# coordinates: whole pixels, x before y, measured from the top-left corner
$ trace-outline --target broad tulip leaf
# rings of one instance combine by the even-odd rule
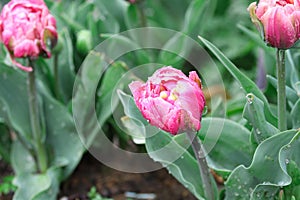
[[[203,118],[201,122],[201,128],[199,132],[199,136],[203,143],[203,144],[207,151],[208,155],[207,159],[210,167],[215,170],[228,174],[238,166],[242,164],[245,165],[250,165],[252,157],[254,151],[253,147],[250,143],[250,131],[239,124],[233,121],[225,119],[219,118]]]
[[[15,177],[13,183],[18,187],[14,195],[14,196],[13,200],[53,200],[57,198],[57,195],[59,191],[59,185],[61,169],[61,165],[57,167],[53,167],[47,170],[47,172],[43,174],[35,174],[29,173],[21,174]]]
[[[118,101],[118,98],[113,98],[116,97],[116,90],[118,89],[122,89],[126,85],[122,84],[117,85],[122,76],[124,75],[128,68],[125,63],[118,61],[114,63],[106,70],[102,80],[100,88],[97,93],[97,106],[96,104],[98,117],[101,124],[105,122],[105,121],[112,113],[115,109],[117,105]]]
[[[86,146],[89,147],[93,141],[98,131],[93,132],[98,124],[95,103],[95,98],[97,91],[99,81],[107,65],[108,65],[105,61],[104,55],[98,52],[92,51],[86,58],[81,66],[79,74],[76,79],[73,94],[72,106],[73,108],[73,117],[75,121],[76,127],[81,139]],[[103,124],[107,118],[111,115],[111,110],[106,110],[106,112],[102,112],[103,107],[99,107],[100,124]]]
[[[191,38],[186,36],[187,35],[192,35],[196,36],[197,32],[195,34],[195,30],[199,30],[199,27],[202,27],[199,22],[203,22],[203,18],[205,11],[205,10],[209,5],[210,2],[214,2],[215,1],[196,0],[191,2],[186,12],[185,17],[185,22],[186,22],[183,28],[182,27],[182,32],[186,34],[182,35],[184,34],[176,34],[171,38],[169,40],[162,49],[165,49],[172,50],[172,54],[168,51],[161,51],[159,58],[160,62],[158,63],[163,63],[167,65],[171,65],[174,66],[177,64],[182,62],[184,58],[188,55],[191,50],[193,46],[191,43],[192,42]]]
[[[67,107],[62,104],[50,96],[47,95],[47,93],[44,93],[44,104],[45,102],[44,110],[46,129],[47,136],[46,143],[48,147],[53,154],[51,156],[53,159],[50,164],[55,166],[59,165],[63,165],[62,174],[60,178],[62,180],[66,179],[73,171],[78,164],[82,156],[84,151],[85,151],[77,133],[73,118]]]
[[[11,144],[12,142],[10,136],[11,138],[10,132],[7,126],[5,126],[0,120],[0,159],[3,159],[5,162],[10,163],[10,150],[12,145]]]
[[[267,52],[270,56],[274,57],[275,53],[274,49],[267,46],[266,44],[259,35],[257,31],[253,31],[244,26],[240,24],[238,24],[237,27],[244,33],[259,46],[265,50],[265,52]]]
[[[264,105],[262,101],[254,95],[252,94],[248,94],[247,97],[247,102],[245,106],[243,114],[244,118],[248,120],[250,124],[251,123],[253,127],[253,136],[257,143],[260,143],[264,140],[278,133],[279,131],[278,129],[271,124],[266,120],[265,115],[263,111],[264,109]]]
[[[299,118],[300,114],[300,98],[295,104],[293,108],[292,109],[291,114],[293,126],[293,128],[298,129],[300,128],[300,116]]]
[[[127,9],[127,11],[125,15],[125,22],[128,29],[130,29],[137,28],[142,26],[141,21],[142,20],[146,20],[146,18],[141,18],[146,16],[141,16],[138,10],[142,8],[138,8],[138,6],[131,4],[130,4]],[[146,23],[146,21],[143,21],[143,23]]]
[[[75,78],[75,68],[73,60],[73,49],[72,42],[70,34],[67,29],[63,29],[61,33],[61,38],[60,38],[63,42],[63,47],[62,52],[60,52],[58,59],[58,74],[59,80],[58,78],[58,83],[60,87],[60,93],[63,98],[64,101],[67,102],[71,99],[72,95],[73,86]]]
[[[299,100],[299,97],[295,91],[296,90],[294,90],[288,86],[286,86],[286,96],[288,100],[292,102],[292,104],[294,104],[298,101],[296,100]],[[277,87],[278,82],[277,79],[269,75],[267,75],[267,78],[271,84],[274,88],[278,88]]]
[[[10,124],[11,127],[18,132],[24,141],[30,145],[31,135],[31,130],[29,118],[28,98],[26,84],[26,73],[22,73],[22,72],[6,65],[2,64],[0,68],[0,101],[1,103],[0,114],[7,124]]]
[[[226,199],[231,200],[237,199],[240,200],[257,199],[257,195],[263,197],[258,199],[265,199],[275,194],[277,190],[275,187],[279,188],[291,184],[292,178],[287,170],[287,165],[292,161],[296,161],[298,166],[300,165],[299,160],[300,149],[299,148],[299,136],[300,132],[296,130],[291,130],[279,133],[263,141],[256,149],[251,165],[248,168],[243,165],[236,168],[231,174],[225,184],[226,192]]]
[[[36,172],[37,168],[33,155],[32,155],[28,148],[27,150],[22,143],[19,141],[17,140],[13,142],[10,157],[11,163],[14,170],[14,172],[16,175],[32,173]]]
[[[19,188],[15,192],[13,200],[22,200],[26,199],[28,200],[32,200],[36,199],[37,195],[46,190],[51,186],[51,181],[50,177],[46,174],[34,174],[26,173],[16,177],[14,180],[14,184]]]
[[[277,121],[276,117],[272,114],[269,103],[264,95],[261,91],[252,80],[251,80],[236,67],[220,50],[211,43],[205,39],[199,36],[198,35],[199,38],[203,43],[218,59],[231,74],[241,85],[243,89],[244,89],[246,93],[252,93],[256,96],[261,100],[263,101],[264,105],[264,110],[267,121],[271,123],[271,124],[275,126],[277,125]]]
[[[300,81],[300,77],[299,77],[298,73],[294,60],[293,56],[291,52],[291,50],[287,50],[286,53],[287,60],[286,64],[287,65],[285,66],[290,68],[290,73],[287,74],[290,76],[290,81],[291,85],[293,88],[293,89],[297,90],[297,88],[296,83]],[[296,61],[296,58],[295,59]]]
[[[146,137],[146,145],[147,151],[150,156],[154,161],[159,162],[165,167],[166,167],[171,174],[182,184],[189,190],[199,199],[204,200],[204,193],[200,174],[196,159],[187,149],[179,145],[176,141],[170,134],[163,131],[161,131],[151,137]]]

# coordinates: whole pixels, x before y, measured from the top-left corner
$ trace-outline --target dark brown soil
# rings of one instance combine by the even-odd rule
[[[61,186],[61,191],[58,199],[79,200],[88,200],[87,194],[94,185],[98,192],[104,197],[112,198],[115,200],[127,200],[125,192],[133,192],[139,194],[148,193],[157,195],[156,196],[155,200],[196,200],[196,198],[164,169],[153,172],[138,174],[121,172],[110,168],[103,165],[93,157],[87,153],[83,158],[74,172]],[[13,174],[11,168],[0,160],[0,184],[3,177]],[[0,200],[12,200],[12,194],[0,196]]]
[[[158,171],[140,174],[134,174],[121,172],[107,167],[103,165],[89,154],[86,154],[73,174],[67,181],[62,184],[60,197],[68,197],[69,200],[82,199],[88,199],[87,194],[91,187],[95,186],[100,194],[105,197],[109,197],[115,200],[126,200],[125,192],[132,192],[140,194],[143,193],[150,193],[156,195],[156,200],[166,200],[170,199],[175,200],[195,200],[196,198],[164,169],[158,170]]]

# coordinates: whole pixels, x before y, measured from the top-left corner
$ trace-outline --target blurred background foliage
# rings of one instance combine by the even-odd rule
[[[45,121],[48,133],[45,140],[49,146],[53,169],[49,171],[52,178],[50,182],[56,187],[45,187],[29,193],[34,196],[44,196],[50,189],[57,192],[59,183],[70,175],[80,160],[85,151],[77,139],[73,144],[58,143],[54,133],[67,131],[71,134],[62,137],[63,141],[74,137],[75,125],[71,119],[73,112],[72,102],[74,95],[87,109],[91,102],[95,102],[98,117],[110,139],[124,149],[129,148],[138,151],[145,151],[145,146],[134,144],[131,137],[117,124],[112,116],[112,111],[116,109],[120,110],[120,106],[106,107],[111,104],[112,91],[121,77],[131,69],[145,63],[155,62],[173,66],[187,72],[194,69],[188,62],[171,53],[152,49],[134,51],[122,56],[116,60],[111,60],[100,53],[93,51],[96,46],[111,36],[128,30],[147,26],[160,27],[178,31],[199,42],[198,35],[212,42],[248,77],[253,80],[265,95],[270,103],[271,110],[275,113],[276,109],[276,87],[275,68],[274,49],[265,46],[250,19],[247,9],[252,0],[243,1],[229,0],[137,0],[137,3],[131,4],[124,0],[74,0],[70,1],[56,0],[45,0],[56,20],[59,37],[58,45],[53,51],[53,57],[47,61],[41,58],[37,59],[37,75],[39,82],[39,91],[44,104],[53,105],[44,109],[45,115],[50,119]],[[206,117],[224,117],[233,121],[228,123],[228,130],[234,130],[235,123],[246,127],[247,129],[242,128],[244,140],[253,128],[242,115],[247,101],[244,90],[219,61],[215,60],[216,65],[222,76],[222,85],[207,85],[204,81],[204,89],[208,103]],[[13,109],[13,105],[9,106],[11,96],[3,94],[0,98],[0,155],[2,160],[12,164],[16,173],[23,171],[17,166],[25,160],[19,160],[24,150],[21,144],[17,140],[16,132],[21,130],[23,126],[14,127],[25,122],[13,118],[7,119],[7,109],[11,112],[11,116],[18,116],[20,111],[27,105],[20,105],[20,110]],[[96,97],[90,96],[88,100],[73,93],[73,89],[76,77],[80,67],[89,64],[101,64],[100,70],[104,73],[97,88],[85,88],[89,90],[96,90]],[[290,89],[290,102],[287,110],[291,111],[299,95],[300,87],[294,84],[299,78],[299,53],[295,50],[290,50],[288,58],[295,61],[287,63],[287,85]],[[140,38],[130,35],[126,38],[117,36],[115,45],[111,47],[111,51],[128,46],[140,45]],[[19,79],[13,84],[25,84],[24,72],[17,71],[12,76],[12,68],[1,69],[2,75],[0,85],[6,78]],[[191,52],[187,45],[177,46],[180,39],[175,37],[167,39],[167,45],[176,45],[177,51]],[[1,44],[0,54],[1,66],[11,66],[6,51]],[[26,177],[18,177],[16,183],[19,188],[19,195],[26,193]],[[2,94],[11,93],[18,97],[20,88],[8,85],[7,89],[2,86]],[[68,149],[68,145],[72,146],[74,152],[62,153]],[[216,79],[212,67],[210,79]],[[93,72],[89,71],[86,79],[92,78]],[[1,0],[0,7],[9,1]],[[123,90],[129,92],[127,86],[121,86]],[[249,164],[249,154],[245,159],[245,163]],[[293,123],[289,116],[289,128]],[[86,57],[90,58],[89,63],[85,63]],[[65,169],[58,172],[55,167]],[[252,156],[253,150],[251,146],[249,151]],[[83,118],[90,113],[82,113]],[[228,177],[227,171],[223,177]],[[22,96],[26,98],[23,90]],[[23,135],[26,141],[28,137]],[[234,166],[238,165],[234,160]],[[29,179],[34,182],[35,178]],[[55,112],[50,111],[54,108]]]

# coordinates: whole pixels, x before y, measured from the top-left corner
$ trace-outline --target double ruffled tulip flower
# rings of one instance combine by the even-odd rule
[[[132,82],[129,86],[130,90],[132,91],[135,102],[142,114],[149,122],[151,124],[174,135],[188,131],[198,131],[201,125],[200,122],[205,103],[204,95],[201,89],[201,82],[195,71],[190,72],[189,77],[180,71],[171,67],[163,67],[155,72],[151,77],[149,77],[147,82],[145,83],[138,81]]]
[[[260,32],[261,31],[267,44],[273,47],[280,49],[287,49],[293,46],[296,41],[300,38],[300,0],[260,0],[258,4],[254,1],[248,8],[252,20],[256,25]]]
[[[50,14],[48,9],[46,5],[43,0],[12,0],[4,6],[0,16],[0,39],[8,49],[11,55],[13,62],[20,68],[26,71],[32,71],[32,68],[23,66],[15,61],[14,58],[23,58],[27,57],[31,59],[35,59],[39,56],[49,57],[51,56],[50,49],[56,45],[57,40],[56,21],[54,17]]]

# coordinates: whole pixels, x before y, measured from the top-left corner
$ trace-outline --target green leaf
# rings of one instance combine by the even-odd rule
[[[244,33],[259,46],[265,50],[265,52],[266,52],[273,57],[274,57],[275,53],[274,48],[269,48],[271,47],[267,46],[263,39],[258,35],[260,34],[257,34],[257,31],[253,31],[244,26],[240,24],[238,24],[237,27]]]
[[[23,199],[30,200],[55,200],[59,191],[59,177],[61,172],[61,168],[59,167],[54,167],[49,169],[48,169],[46,173],[44,174],[35,174],[27,173],[16,176],[13,182],[17,187],[13,200],[25,200]]]
[[[299,96],[297,94],[293,89],[288,86],[286,86],[286,96],[288,100],[292,102],[292,104],[294,104],[299,100]],[[277,79],[269,75],[267,75],[267,78],[268,80],[274,88],[277,88],[277,83],[278,83]]]
[[[148,123],[145,118],[144,118],[139,110],[136,105],[132,96],[125,93],[120,90],[118,91],[118,95],[120,99],[122,104],[123,104],[124,110],[125,115],[131,118],[141,122],[143,125],[147,125]]]
[[[190,52],[192,50],[194,41],[188,36],[192,37],[197,35],[201,27],[200,23],[203,22],[204,17],[204,10],[208,7],[209,3],[215,1],[196,0],[191,2],[186,12],[185,17],[185,24],[181,31],[185,34],[179,33],[181,34],[176,34],[171,38],[167,42],[162,48],[169,51],[161,51],[159,58],[160,63],[164,63],[165,65],[169,65],[173,66],[180,65]],[[171,51],[172,53],[168,52]]]
[[[196,159],[184,148],[177,143],[170,135],[171,134],[161,131],[151,137],[146,137],[146,145],[147,151],[150,156],[154,161],[159,162],[165,167],[166,167],[171,174],[182,184],[195,195],[197,199],[201,199],[204,200],[204,192],[203,188],[200,174]]]
[[[24,146],[19,140],[17,140],[13,142],[11,152],[11,158],[10,158],[12,166],[16,175],[31,173],[32,173],[36,172],[37,168],[34,157],[33,156],[31,152],[29,152],[28,148],[27,150]]]
[[[292,199],[293,195],[296,199],[300,199],[300,194],[299,190],[300,186],[300,156],[299,158],[300,152],[300,135],[298,132],[298,134],[292,142],[287,145],[284,146],[281,151],[279,156],[280,158],[282,168],[286,170],[287,174],[292,178],[292,180],[291,184],[285,187],[284,188],[285,193],[284,195],[286,199]]]
[[[191,36],[192,37],[196,37],[200,30],[203,30],[204,25],[205,21],[209,19],[209,15],[207,15],[208,10],[211,12],[212,11],[214,6],[212,5],[216,3],[216,1],[214,0],[209,1],[201,0],[195,0],[190,3],[190,4],[188,8],[185,13],[183,26],[182,31],[183,32]],[[210,9],[206,9],[209,8],[211,8]]]
[[[60,94],[63,98],[64,102],[68,102],[71,98],[72,96],[73,86],[75,78],[75,68],[73,60],[73,50],[72,42],[69,31],[67,29],[63,29],[60,34],[61,38],[60,38],[63,42],[63,47],[62,51],[58,56],[58,82],[60,90]],[[52,63],[52,58],[51,61]]]
[[[51,153],[52,163],[51,161],[51,166],[57,166],[58,164],[63,166],[62,175],[59,180],[65,180],[73,171],[78,164],[85,150],[78,136],[72,115],[68,112],[68,108],[50,96],[46,93],[44,93],[44,111],[46,127],[46,131],[47,135],[46,142]]]
[[[95,106],[95,98],[99,80],[108,64],[105,61],[104,55],[98,52],[92,51],[86,58],[81,66],[80,71],[76,79],[74,86],[72,105],[73,109],[73,115],[78,133],[83,141],[84,145],[90,146],[93,141],[95,136],[93,131],[97,125],[98,121],[97,120]],[[102,124],[111,113],[102,113],[101,108],[99,108],[99,115],[101,118],[101,122]],[[97,134],[97,132],[94,133]]]
[[[297,69],[295,64],[294,59],[292,55],[291,50],[287,50],[286,52],[287,58],[287,67],[290,67],[291,70],[289,74],[290,76],[290,82],[292,87],[296,90],[298,89],[296,85],[296,83],[300,81],[300,80]]]
[[[10,151],[12,143],[10,134],[11,134],[7,126],[6,126],[0,122],[0,161],[2,158],[5,162],[10,163]],[[1,106],[1,101],[0,104]]]
[[[294,129],[299,129],[300,127],[300,116],[299,118],[300,114],[300,98],[295,104],[293,108],[292,109],[291,114],[293,126]]]
[[[287,164],[292,160],[296,160],[295,156],[299,155],[299,148],[295,145],[299,143],[299,136],[300,132],[296,130],[291,130],[279,133],[263,141],[256,149],[251,165],[247,168],[242,165],[238,167],[233,171],[225,184],[226,190],[226,199],[234,200],[235,199],[241,200],[256,199],[257,194],[262,194],[266,197],[272,195],[276,192],[274,185],[278,188],[291,184],[292,180],[287,171]],[[292,151],[293,155],[288,154],[287,151]],[[299,158],[297,158],[298,163]]]
[[[199,36],[198,35],[199,38],[218,59],[231,74],[241,85],[242,86],[246,93],[252,93],[256,96],[261,100],[263,101],[264,105],[264,110],[267,121],[271,123],[271,124],[275,126],[277,125],[277,121],[276,117],[272,114],[269,103],[264,95],[261,91],[252,80],[251,80],[236,67],[224,54],[211,43],[203,38]]]
[[[121,85],[117,85],[122,76],[124,75],[128,68],[126,64],[123,62],[118,62],[120,61],[113,63],[106,71],[101,82],[101,85],[98,92],[97,93],[97,114],[99,115],[99,119],[100,123],[104,123],[106,119],[110,116],[115,109],[118,103],[118,99],[113,97],[118,89],[122,89],[129,83],[122,83]]]
[[[30,144],[31,136],[31,130],[29,118],[28,99],[26,84],[26,73],[22,73],[21,71],[5,65],[3,64],[0,68],[0,107],[1,105],[0,112],[0,116],[2,116],[6,123],[18,132],[22,138],[26,141],[26,143]]]
[[[47,174],[30,174],[26,173],[24,174],[16,177],[14,181],[14,183],[18,188],[14,195],[14,196],[13,200],[22,200],[26,199],[28,200],[32,200],[40,193],[46,190],[50,187],[51,183],[51,181]]]
[[[262,142],[264,140],[278,133],[279,131],[278,129],[271,124],[266,120],[265,115],[263,111],[264,109],[264,105],[262,101],[254,95],[250,93],[250,94],[247,95],[247,102],[245,106],[243,114],[244,118],[248,120],[251,124],[253,127],[253,136],[258,144]]]
[[[126,25],[128,29],[137,28],[142,25],[140,23],[141,18],[140,18],[141,16],[139,14],[138,6],[133,4],[130,4],[127,9],[127,11],[125,15],[125,19]]]
[[[250,131],[239,124],[233,121],[225,119],[219,118],[203,118],[201,122],[201,128],[199,132],[199,136],[202,141],[205,148],[208,154],[207,160],[210,167],[215,170],[221,172],[228,174],[230,172],[240,164],[246,165],[250,164],[254,150],[250,143]]]

